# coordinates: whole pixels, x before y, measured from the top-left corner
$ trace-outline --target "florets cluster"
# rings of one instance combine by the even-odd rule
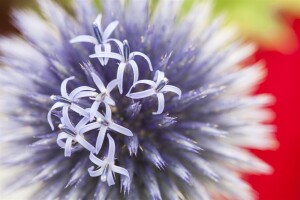
[[[107,182],[109,186],[115,184],[113,174],[117,173],[126,177],[126,183],[130,184],[130,179],[128,171],[124,168],[115,165],[115,143],[113,137],[107,132],[114,132],[114,134],[120,134],[126,137],[134,136],[129,127],[127,128],[115,123],[113,111],[118,100],[113,98],[110,94],[114,89],[118,88],[119,94],[123,94],[123,83],[124,79],[127,68],[131,68],[133,73],[133,82],[127,94],[122,98],[128,98],[132,100],[138,99],[140,100],[148,97],[157,96],[158,106],[157,111],[152,115],[162,114],[164,110],[164,93],[169,92],[175,93],[181,98],[181,90],[177,87],[168,84],[168,80],[162,71],[157,70],[153,80],[139,80],[139,68],[135,60],[136,55],[144,58],[148,64],[149,70],[153,71],[152,65],[148,56],[138,51],[131,52],[129,45],[127,40],[121,41],[109,38],[112,33],[118,24],[118,21],[111,22],[103,32],[101,25],[101,15],[98,15],[92,26],[95,37],[87,35],[80,35],[69,41],[72,43],[86,42],[94,44],[95,54],[90,55],[90,58],[97,58],[104,68],[110,59],[115,59],[119,61],[116,77],[105,86],[99,75],[96,71],[91,72],[91,76],[96,88],[88,86],[80,86],[75,88],[70,92],[67,91],[67,85],[68,81],[72,80],[76,77],[71,77],[64,80],[61,85],[61,95],[53,95],[49,98],[55,102],[48,113],[48,123],[54,131],[54,126],[52,120],[52,114],[56,114],[60,119],[61,124],[57,125],[61,132],[57,135],[57,144],[64,149],[64,153],[65,157],[69,157],[78,149],[83,148],[90,152],[90,161],[94,163],[99,168],[90,167],[88,171],[91,177],[101,176],[101,181]],[[109,143],[107,153],[102,155],[103,159],[99,159],[99,154],[103,146],[104,141],[107,137]],[[88,140],[86,136],[93,130],[98,130],[97,137],[95,144]],[[132,92],[136,86],[140,84],[145,84],[151,87],[142,91]],[[71,115],[79,115],[82,119],[73,122]],[[112,52],[112,45],[116,45],[118,52]]]

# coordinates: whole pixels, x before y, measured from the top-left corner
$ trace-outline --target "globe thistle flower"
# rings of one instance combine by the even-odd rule
[[[0,108],[1,118],[1,143],[5,146],[0,164],[9,167],[21,166],[22,170],[8,185],[8,192],[36,183],[40,183],[40,189],[34,193],[33,199],[215,199],[219,197],[239,199],[254,199],[255,195],[250,186],[241,178],[244,173],[267,173],[271,171],[270,167],[250,153],[247,149],[268,149],[276,144],[272,134],[274,127],[265,123],[272,115],[265,107],[273,100],[269,95],[252,95],[265,73],[261,63],[245,66],[244,62],[255,50],[254,46],[240,41],[232,29],[222,28],[222,19],[209,20],[211,7],[209,3],[195,4],[186,16],[180,17],[180,1],[159,1],[154,11],[150,13],[151,2],[144,0],[115,1],[107,0],[101,1],[102,12],[98,11],[91,1],[74,0],[72,15],[50,1],[39,1],[43,17],[32,11],[14,11],[15,23],[22,35],[1,38],[0,46],[2,67],[0,72],[1,92]]]

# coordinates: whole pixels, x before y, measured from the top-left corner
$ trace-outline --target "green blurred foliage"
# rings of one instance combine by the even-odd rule
[[[214,5],[214,15],[225,14],[228,23],[238,26],[244,35],[252,39],[259,41],[263,45],[279,49],[290,48],[281,45],[286,38],[293,38],[293,33],[281,16],[280,13],[284,12],[291,13],[294,15],[300,16],[300,0],[211,0]],[[1,9],[5,5],[9,7],[27,7],[36,8],[36,0],[0,0]],[[182,17],[192,8],[194,4],[205,0],[183,0],[182,8]],[[72,0],[54,0],[68,9]],[[155,9],[159,1],[160,0],[149,0],[151,8],[151,13]],[[102,10],[100,0],[92,0],[95,2],[95,6],[100,10]]]
[[[288,51],[292,49],[292,45],[288,46],[286,44],[286,39],[290,39],[291,42],[295,38],[293,33],[286,22],[281,15],[283,13],[288,13],[296,17],[300,17],[300,0],[213,0],[214,6],[214,12],[216,15],[221,14],[225,14],[227,18],[227,22],[235,25],[239,27],[245,35],[260,42],[264,45],[268,47],[280,49],[282,51]],[[196,1],[200,2],[205,0],[185,0],[183,8],[184,13],[188,11]]]

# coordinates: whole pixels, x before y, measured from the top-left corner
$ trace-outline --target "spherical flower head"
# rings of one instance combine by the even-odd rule
[[[4,66],[0,70],[1,96],[0,100],[1,132],[0,142],[5,146],[0,164],[9,167],[21,166],[22,169],[8,185],[8,192],[36,183],[42,183],[39,190],[34,194],[33,199],[208,199],[224,198],[245,199],[255,199],[252,189],[240,176],[245,173],[267,173],[271,171],[270,167],[250,153],[248,149],[268,149],[276,145],[273,135],[274,127],[265,123],[273,115],[265,107],[273,101],[269,95],[252,95],[255,89],[266,73],[260,62],[246,67],[243,63],[255,50],[254,45],[239,41],[235,29],[223,28],[221,17],[210,21],[211,3],[195,4],[183,18],[180,12],[181,1],[160,1],[154,6],[154,2],[143,0],[116,1],[106,0],[100,1],[101,11],[90,1],[74,0],[71,14],[49,0],[39,2],[43,17],[31,10],[13,12],[15,23],[22,35],[0,38],[1,62]],[[151,12],[149,7],[155,7]]]

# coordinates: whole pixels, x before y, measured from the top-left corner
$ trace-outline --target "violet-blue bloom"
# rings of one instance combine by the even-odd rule
[[[247,65],[245,61],[255,52],[255,45],[240,40],[237,30],[223,25],[222,18],[211,18],[212,5],[208,2],[195,3],[182,15],[182,0],[162,0],[158,1],[140,0],[99,0],[101,12],[92,0],[74,0],[68,12],[50,0],[40,0],[40,12],[25,10],[13,11],[13,22],[20,31],[18,35],[0,37],[0,95],[0,144],[5,146],[0,153],[0,165],[11,168],[21,166],[19,172],[14,173],[7,186],[8,192],[14,192],[19,189],[34,184],[41,185],[29,199],[147,199],[151,200],[172,199],[214,199],[220,197],[228,199],[249,200],[256,199],[253,189],[241,176],[250,173],[270,173],[272,169],[247,149],[266,150],[277,146],[274,136],[274,127],[267,122],[274,116],[267,107],[274,99],[269,95],[253,93],[266,74],[261,62]],[[109,26],[103,31],[100,23]],[[79,33],[83,35],[73,40]],[[79,45],[72,42],[85,42]]]

